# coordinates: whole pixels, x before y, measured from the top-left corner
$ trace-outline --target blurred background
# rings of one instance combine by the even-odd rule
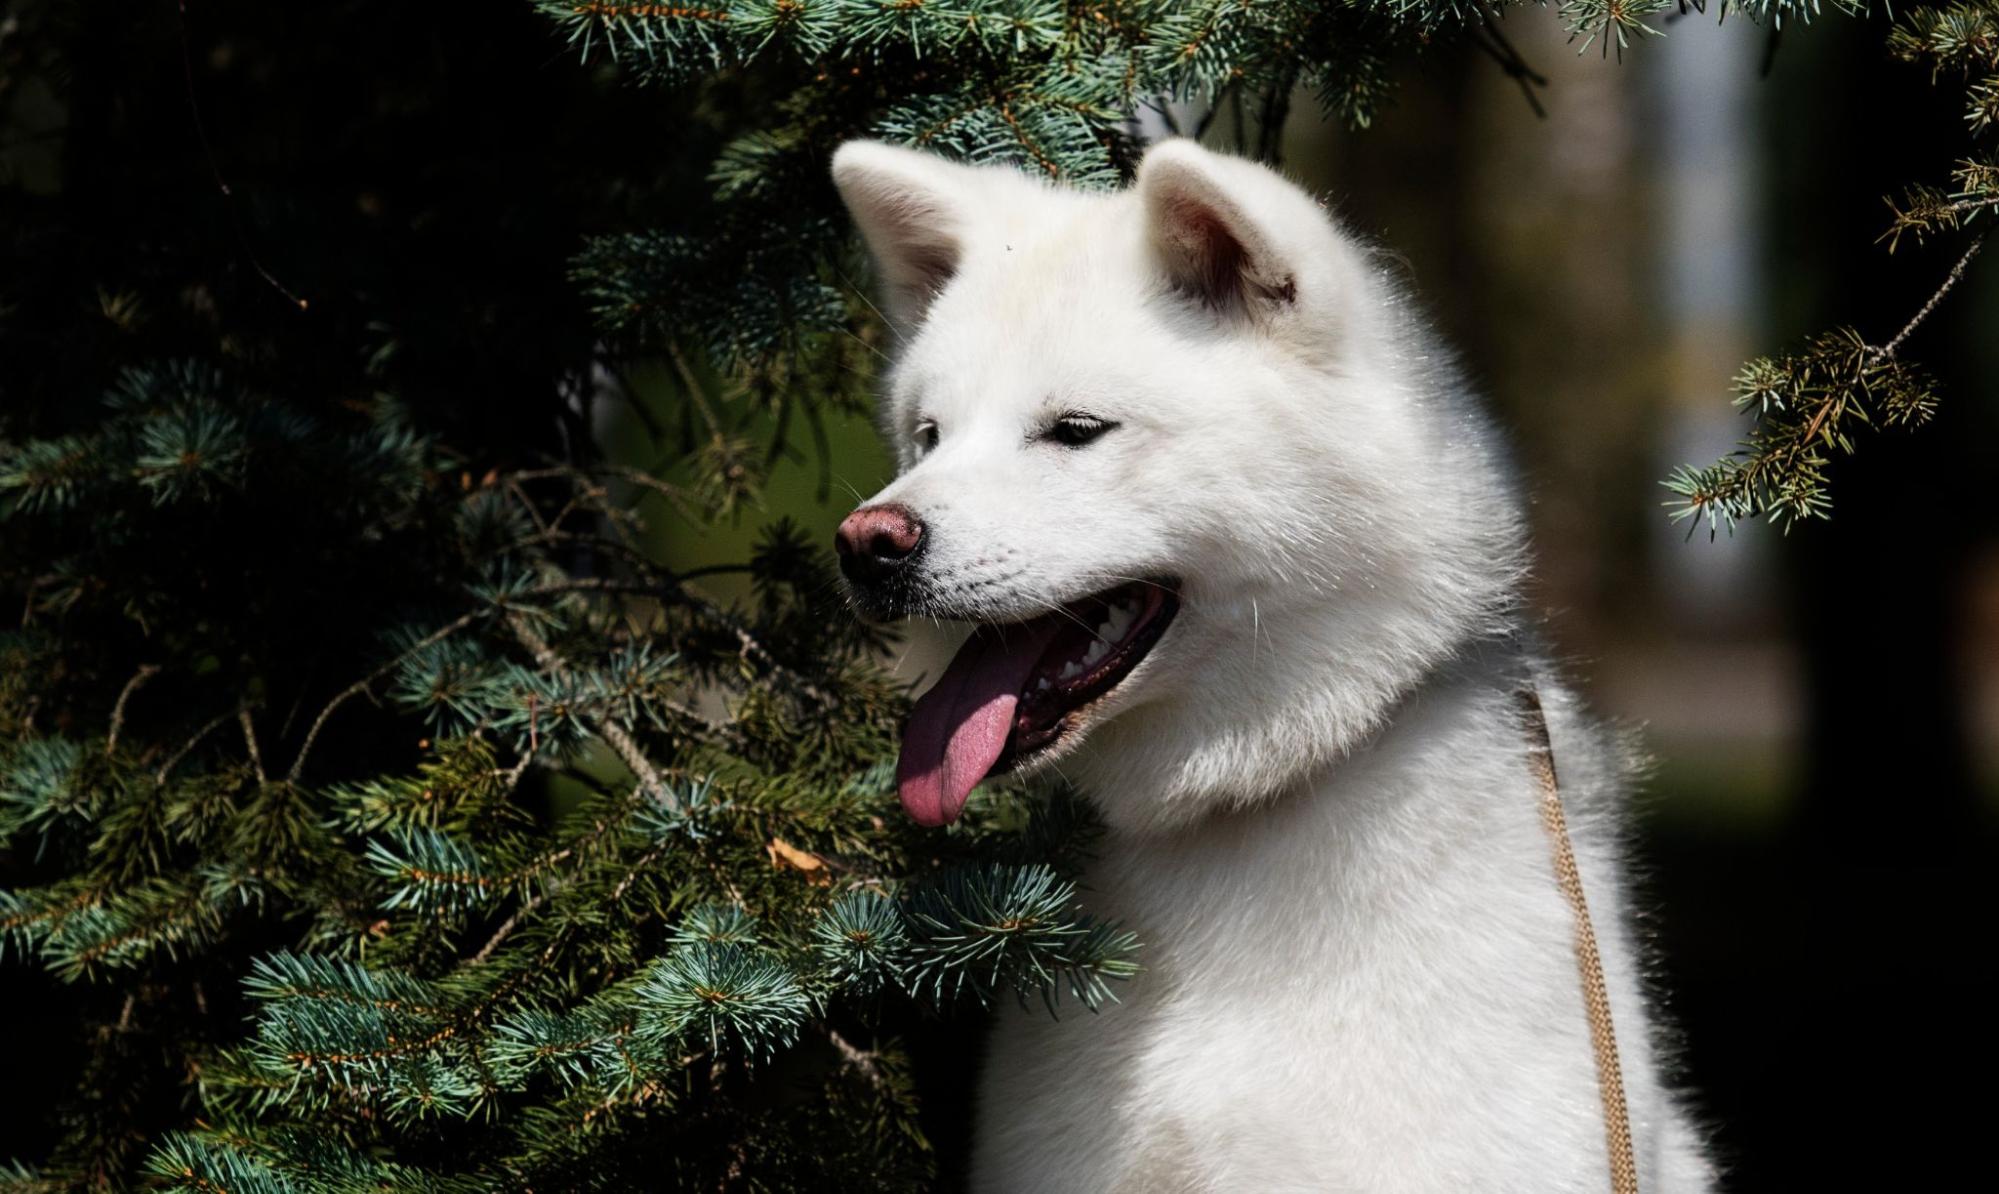
[[[1511,20],[1507,32],[1547,82],[1538,117],[1513,81],[1468,48],[1438,48],[1404,67],[1395,101],[1367,131],[1344,131],[1297,102],[1283,140],[1285,166],[1394,257],[1514,436],[1530,492],[1547,632],[1600,710],[1644,727],[1657,770],[1643,796],[1634,849],[1646,876],[1641,913],[1659,941],[1659,987],[1681,1040],[1685,1076],[1741,1191],[1942,1180],[1985,1133],[1993,1062],[1995,824],[1999,796],[1999,263],[1988,253],[1905,350],[1939,377],[1944,403],[1930,428],[1869,436],[1834,472],[1834,518],[1790,530],[1754,524],[1716,538],[1667,521],[1660,481],[1678,464],[1711,462],[1747,429],[1728,399],[1740,363],[1835,325],[1854,325],[1877,344],[1903,325],[1948,271],[1956,249],[1881,245],[1885,195],[1936,176],[1964,150],[1958,104],[1882,54],[1880,24],[1832,19],[1784,31],[1691,16],[1612,61],[1565,43],[1554,21]],[[587,348],[589,323],[560,274],[581,235],[644,217],[572,192],[577,163],[651,137],[665,159],[677,152],[637,92],[592,90],[523,4],[513,3],[435,57],[297,62],[279,39],[262,63],[201,61],[230,168],[309,189],[349,187],[371,228],[504,194],[522,234],[502,245],[460,245],[441,270],[419,260],[370,284],[407,297],[405,315],[507,293],[503,311],[549,307],[541,334]],[[829,420],[825,451],[778,462],[760,504],[706,535],[661,518],[659,548],[688,567],[742,559],[760,524],[790,516],[821,539],[888,471],[864,415]],[[87,123],[40,80],[0,88],[0,181],[20,203],[49,199],[56,177],[127,169],[119,154],[62,135]],[[186,128],[178,62],[161,62],[118,103],[151,95],[172,146],[134,186],[158,185],[180,203],[213,193],[201,149]],[[526,416],[544,379],[482,375],[473,354],[423,363],[437,402],[465,422]],[[393,147],[313,139],[340,121],[282,117],[347,104],[403,105],[410,139]],[[0,1118],[0,1157],[34,1152],[35,1112],[23,1087]],[[596,433],[637,458],[643,412],[603,402]],[[496,177],[493,146],[536,136],[538,168]],[[277,274],[310,291],[282,242],[263,244]],[[21,994],[29,1013],[60,1006],[53,984]],[[99,216],[144,220],[144,193]],[[641,396],[673,385],[664,373],[630,379]],[[233,253],[237,235],[216,215],[217,253]],[[0,11],[0,71],[10,18]]]

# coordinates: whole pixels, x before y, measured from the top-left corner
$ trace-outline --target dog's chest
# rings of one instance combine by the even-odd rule
[[[1327,843],[1327,829],[1308,818],[1270,826],[1244,843],[1216,842],[1180,867],[1152,869],[1141,859],[1105,870],[1125,872],[1105,888],[1153,947],[1153,991],[1136,991],[1128,1043],[1159,1122],[1209,1137],[1198,1154],[1258,1169],[1304,1146],[1314,1167],[1346,1169],[1358,1188],[1378,1188],[1387,1173],[1408,1175],[1411,1153],[1440,1159],[1453,1150],[1415,1147],[1423,1137],[1476,1136],[1484,1123],[1500,1138],[1533,1134],[1510,1122],[1516,1105],[1547,1105],[1522,1093],[1590,1080],[1587,1040],[1569,953],[1569,916],[1552,885],[1508,854],[1540,862],[1542,842],[1524,789],[1520,815],[1466,824],[1452,843],[1405,841],[1391,853],[1367,854],[1366,840]],[[1278,1180],[1283,1168],[1215,1175],[1220,1189]]]
[[[1135,928],[1145,943],[1147,972],[1120,993],[1125,1003],[1099,1016],[1010,1024],[996,1043],[986,1098],[1052,1098],[1033,1118],[1055,1124],[1102,1168],[1100,1189],[1142,1183],[1148,1190],[1490,1188],[1495,1157],[1550,1179],[1588,1161],[1600,1142],[1588,1042],[1569,947],[1571,920],[1548,873],[1530,785],[1495,748],[1491,766],[1414,749],[1354,771],[1339,794],[1285,802],[1165,843],[1114,842],[1091,877],[1091,903]]]

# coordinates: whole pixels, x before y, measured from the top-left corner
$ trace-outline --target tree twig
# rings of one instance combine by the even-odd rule
[[[269,783],[263,762],[249,706],[247,704],[239,707],[237,715],[244,737],[249,756],[259,785]]]
[[[251,243],[237,206],[234,192],[220,170],[201,110],[196,88],[186,0],[178,0],[178,17],[185,86],[195,131],[214,182],[223,198],[230,222],[246,260],[260,277],[300,311],[308,310],[308,302],[284,285],[265,267]]]
[[[545,893],[539,892],[516,908],[469,961],[470,965],[478,965],[488,960],[498,947],[526,915],[530,915],[544,901]]]
[[[885,1087],[885,1079],[878,1066],[876,1053],[861,1049],[847,1040],[835,1029],[829,1025],[825,1028],[827,1038],[849,1067],[859,1072],[877,1089]]]
[[[111,714],[106,744],[104,750],[106,756],[114,755],[123,725],[129,700],[140,687],[162,669],[156,664],[144,664],[139,667],[120,692]]]
[[[1893,360],[1904,343],[1934,311],[1946,296],[1962,279],[1969,265],[1982,249],[1987,233],[1980,232],[1970,243],[1955,263],[1943,281],[1919,310],[1889,342],[1873,353],[1878,360]]]
[[[678,811],[679,803],[660,777],[659,772],[625,729],[607,718],[590,717],[591,726],[638,778],[641,790],[659,805]],[[506,621],[516,637],[545,671],[555,675],[567,674],[569,667],[520,613],[508,612]],[[692,717],[703,724],[710,724],[684,708],[672,706],[676,712]]]
[[[1515,81],[1537,119],[1546,119],[1547,113],[1534,88],[1548,86],[1548,79],[1533,68],[1505,34],[1499,23],[1498,15],[1489,3],[1480,3],[1483,38],[1474,33],[1473,41],[1481,50],[1496,61],[1504,73]]]
[[[617,904],[643,872],[648,867],[667,851],[670,843],[662,840],[649,848],[634,861],[611,893],[609,903]]]
[[[717,412],[711,404],[705,389],[696,377],[690,361],[677,343],[670,341],[667,345],[668,357],[690,401],[695,405],[717,443],[723,442],[725,433]]]
[[[662,570],[660,582],[630,581],[604,577],[578,577],[537,586],[528,595],[552,595],[571,592],[623,593],[652,597],[664,603],[682,606],[693,610],[733,635],[741,646],[743,654],[756,659],[798,693],[821,705],[832,704],[836,698],[808,678],[778,659],[758,637],[727,611],[679,583],[679,577]]]
[[[428,635],[334,696],[314,720],[287,775],[287,782],[298,783],[307,758],[327,720],[346,701],[367,691],[372,685],[418,653],[462,630],[488,611],[475,608]]]
[[[591,475],[609,476],[630,482],[658,494],[667,500],[683,517],[698,518],[693,500],[685,490],[662,480],[641,469],[613,464],[594,464],[587,466],[563,466],[515,471],[511,476],[520,481],[561,477],[576,479]]]
[[[229,718],[230,714],[224,713],[216,716],[203,726],[162,764],[155,774],[156,785],[164,785],[172,772],[183,759],[208,735]]]

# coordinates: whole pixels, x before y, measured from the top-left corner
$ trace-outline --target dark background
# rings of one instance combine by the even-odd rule
[[[1885,250],[1881,198],[1913,181],[1939,182],[1968,143],[1953,94],[1883,56],[1883,24],[1831,18],[1787,30],[1773,57],[1765,30],[1689,17],[1615,62],[1573,54],[1550,21],[1519,11],[1509,26],[1531,61],[1552,76],[1542,121],[1484,58],[1439,48],[1408,65],[1398,103],[1363,134],[1323,126],[1307,102],[1294,105],[1285,163],[1398,258],[1517,436],[1531,485],[1549,629],[1600,708],[1647,724],[1660,767],[1642,805],[1641,859],[1668,1017],[1681,1027],[1686,1076],[1742,1191],[1941,1181],[1982,1156],[1993,1058],[1994,797],[1999,785],[1999,567],[1993,494],[1999,398],[1999,267],[1987,258],[1908,347],[1944,385],[1939,419],[1920,434],[1871,437],[1835,474],[1835,518],[1784,534],[1760,525],[1713,543],[1665,524],[1659,477],[1725,449],[1742,428],[1726,399],[1737,363],[1838,323],[1884,341],[1922,304],[1958,251],[1951,244]],[[594,333],[565,272],[583,235],[663,224],[701,177],[701,134],[668,96],[582,68],[525,4],[202,4],[190,19],[161,2],[117,16],[31,4],[0,20],[0,272],[9,308],[0,343],[0,401],[102,389],[125,295],[145,305],[142,335],[161,356],[206,351],[237,328],[275,346],[256,367],[297,387],[393,386],[427,426],[471,451],[523,456],[585,433],[554,381],[588,356]],[[45,1081],[74,1063],[63,987],[12,960],[0,974],[15,1033],[0,1090],[0,1157],[38,1158],[51,1125]],[[976,1026],[959,1024],[921,1043],[932,1133],[950,1164],[959,1160]],[[690,562],[736,555],[758,517],[786,512],[829,530],[846,503],[816,501],[815,464],[780,471],[764,513],[662,549]],[[885,468],[863,425],[835,426],[833,474],[866,493]],[[387,324],[399,349],[386,369],[368,356]]]

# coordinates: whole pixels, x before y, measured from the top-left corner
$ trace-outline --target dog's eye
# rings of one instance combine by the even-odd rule
[[[939,440],[939,432],[937,424],[930,420],[924,420],[917,424],[913,432],[913,437],[921,450],[927,452],[935,448]]]
[[[1044,438],[1067,447],[1078,448],[1090,444],[1119,425],[1115,422],[1086,414],[1067,414],[1055,421],[1044,434]]]

